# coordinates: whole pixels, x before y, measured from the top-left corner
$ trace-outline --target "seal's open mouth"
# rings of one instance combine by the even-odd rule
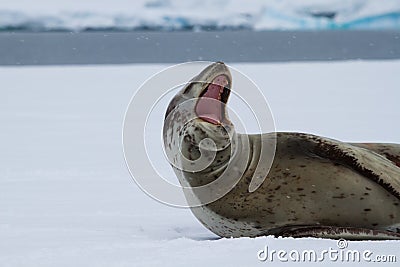
[[[224,121],[226,117],[225,112],[225,106],[227,102],[229,95],[229,80],[227,76],[223,75],[218,75],[204,90],[200,95],[196,107],[196,113],[198,117],[210,123],[217,125]]]

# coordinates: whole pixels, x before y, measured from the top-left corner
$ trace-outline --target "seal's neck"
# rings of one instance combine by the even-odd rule
[[[236,134],[232,124],[220,124],[216,125],[197,117],[191,118],[190,112],[185,112],[185,109],[178,109],[180,111],[167,117],[164,123],[164,145],[168,158],[176,173],[180,173],[186,176],[198,177],[201,174],[202,179],[186,179],[191,186],[198,186],[216,179],[229,162],[235,143]]]

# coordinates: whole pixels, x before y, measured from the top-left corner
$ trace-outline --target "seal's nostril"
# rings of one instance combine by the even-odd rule
[[[224,62],[220,61],[217,61],[216,64],[220,64],[224,65]]]

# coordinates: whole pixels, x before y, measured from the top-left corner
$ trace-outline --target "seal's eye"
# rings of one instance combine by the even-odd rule
[[[229,95],[229,89],[226,87],[230,85],[228,79],[225,75],[218,75],[205,89],[200,95],[199,99],[196,106],[196,112],[199,117],[205,121],[215,124],[220,124],[225,117],[225,110],[224,105],[225,105]]]

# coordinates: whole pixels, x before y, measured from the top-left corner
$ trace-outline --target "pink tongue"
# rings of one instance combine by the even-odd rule
[[[223,88],[222,86],[226,85],[228,80],[222,75],[214,79],[213,83],[217,84],[210,84],[206,92],[199,100],[196,107],[196,112],[199,117],[204,120],[211,123],[215,124],[219,124],[222,120],[222,104],[220,101],[220,96],[222,92]]]

